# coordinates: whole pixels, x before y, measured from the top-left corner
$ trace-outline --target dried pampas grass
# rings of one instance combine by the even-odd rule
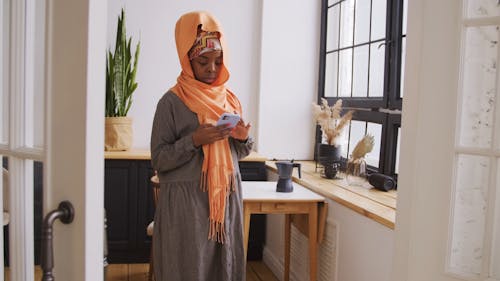
[[[329,106],[327,99],[321,98],[321,105],[313,104],[313,116],[316,123],[320,126],[324,136],[325,136],[328,144],[331,145],[337,145],[336,140],[340,135],[343,129],[349,122],[352,118],[354,111],[350,110],[342,116],[340,115],[342,110],[342,99],[337,100],[333,106]]]
[[[352,159],[350,160],[354,161],[358,159],[364,158],[367,153],[371,152],[374,146],[374,136],[367,134],[357,143],[353,151],[352,152]]]

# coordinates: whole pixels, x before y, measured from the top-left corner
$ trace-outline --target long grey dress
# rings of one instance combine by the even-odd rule
[[[230,193],[227,201],[225,214],[226,242],[222,244],[208,239],[209,219],[208,195],[200,189],[200,177],[203,158],[203,150],[193,145],[192,134],[199,125],[197,115],[188,109],[186,105],[172,92],[167,92],[158,102],[153,124],[151,140],[151,155],[153,168],[158,171],[161,186],[159,199],[154,220],[153,248],[154,274],[156,281],[240,281],[245,280],[245,267],[246,263],[244,255],[242,215],[241,180],[238,163],[239,159],[249,154],[252,146],[252,141],[242,142],[229,138],[237,184],[234,192]]]

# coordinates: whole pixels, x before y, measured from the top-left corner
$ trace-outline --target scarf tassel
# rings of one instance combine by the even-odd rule
[[[221,191],[214,200],[209,200],[209,209],[210,213],[209,218],[209,226],[208,239],[217,241],[223,245],[226,240],[226,236],[224,223],[225,221],[225,211],[227,199],[230,193],[236,191],[235,186],[236,180],[233,172],[227,176],[227,186],[219,188]],[[201,181],[201,190],[209,193],[209,197],[212,193],[208,190],[210,185],[209,184],[208,173],[204,172],[203,171]],[[212,188],[214,187],[212,184]]]

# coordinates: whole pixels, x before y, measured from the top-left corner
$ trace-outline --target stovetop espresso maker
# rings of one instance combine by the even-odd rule
[[[277,187],[276,190],[278,192],[293,192],[292,177],[293,168],[297,167],[298,169],[298,174],[300,179],[301,177],[301,164],[299,163],[293,163],[293,161],[279,161],[275,163],[278,171],[279,179],[277,183]]]

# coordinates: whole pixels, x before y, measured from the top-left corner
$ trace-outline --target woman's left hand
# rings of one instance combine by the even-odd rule
[[[229,135],[235,139],[243,141],[247,140],[249,136],[249,132],[251,127],[251,124],[249,123],[245,125],[244,121],[241,118],[240,120],[236,126],[233,129]]]

